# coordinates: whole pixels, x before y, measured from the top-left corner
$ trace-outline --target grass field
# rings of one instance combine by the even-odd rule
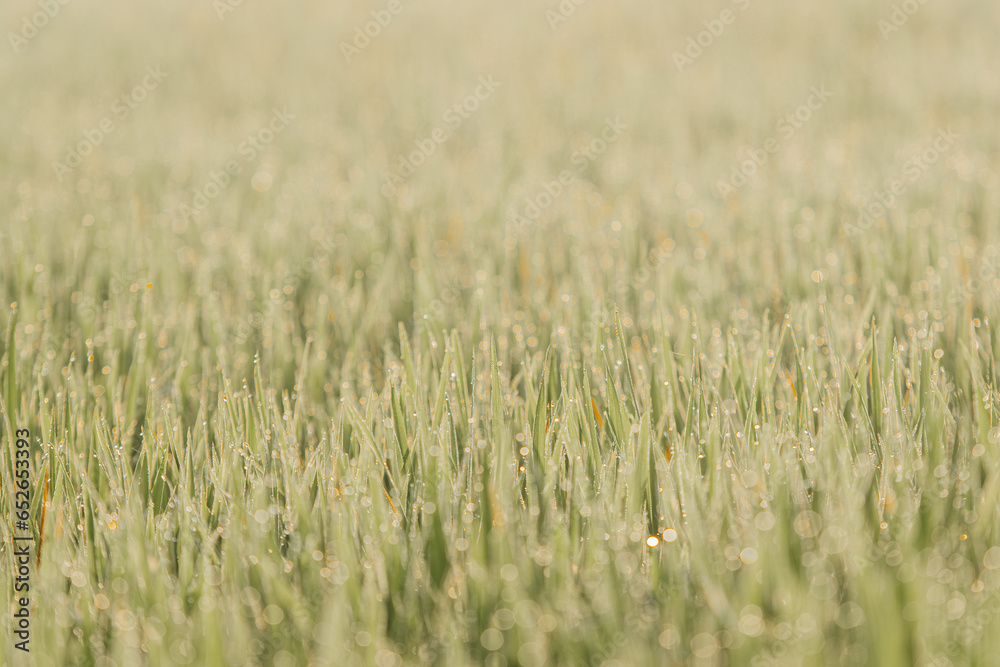
[[[2,440],[0,663],[12,665],[644,666],[649,665],[1000,665],[1000,123],[1000,5],[976,0],[898,3],[724,0],[709,3],[390,0],[339,7],[317,2],[10,2],[0,12],[9,48],[0,55],[0,259]],[[22,608],[30,611],[30,653],[17,649]],[[27,567],[31,594],[14,591]]]

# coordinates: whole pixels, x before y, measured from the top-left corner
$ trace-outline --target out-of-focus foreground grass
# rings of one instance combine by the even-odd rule
[[[0,9],[10,48],[0,56],[0,300],[10,312],[4,351],[0,575],[3,660],[24,665],[607,665],[987,665],[1000,657],[1000,370],[1000,144],[999,6],[989,2],[838,3],[470,2],[327,3],[131,2],[17,2]],[[32,574],[31,654],[13,649],[13,429],[31,429],[32,522],[43,554]]]

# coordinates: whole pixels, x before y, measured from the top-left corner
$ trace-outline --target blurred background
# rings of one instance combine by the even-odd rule
[[[904,294],[941,255],[995,263],[1000,177],[996,4],[970,0],[948,3],[797,2],[627,3],[521,2],[268,3],[212,2],[7,2],[0,11],[10,50],[1,58],[0,201],[7,211],[2,233],[4,256],[37,258],[38,274],[22,275],[9,260],[1,270],[8,301],[28,282],[49,296],[55,313],[94,292],[81,282],[97,281],[111,294],[150,283],[164,322],[180,322],[190,293],[221,314],[238,341],[257,335],[273,289],[294,288],[293,321],[330,321],[337,348],[357,339],[376,341],[426,315],[465,329],[482,315],[498,322],[518,311],[543,330],[551,313],[597,311],[614,302],[643,320],[656,305],[696,304],[707,320],[722,321],[741,307],[753,316],[829,290],[832,300],[863,299],[872,280],[892,280]],[[859,212],[946,128],[960,137],[902,191],[897,204],[861,234],[849,233]],[[474,94],[482,76],[501,84],[439,144],[427,142],[450,108]],[[719,186],[772,138],[779,146],[742,186],[720,195]],[[389,173],[422,142],[435,148],[404,182],[388,190]],[[566,169],[572,182],[527,225],[524,211]],[[277,109],[294,116],[284,128],[251,150],[247,142],[267,127]],[[807,103],[814,88],[830,94],[803,122],[781,121]],[[964,278],[943,266],[942,305]],[[609,118],[626,128],[604,147],[596,141]],[[101,137],[68,171],[69,150],[88,138]],[[388,305],[361,321],[358,306],[373,297]],[[240,172],[218,189],[213,182],[234,160]],[[126,118],[120,118],[122,95],[133,96]],[[110,133],[93,133],[106,118],[114,123]],[[147,67],[164,73],[151,89]]]

